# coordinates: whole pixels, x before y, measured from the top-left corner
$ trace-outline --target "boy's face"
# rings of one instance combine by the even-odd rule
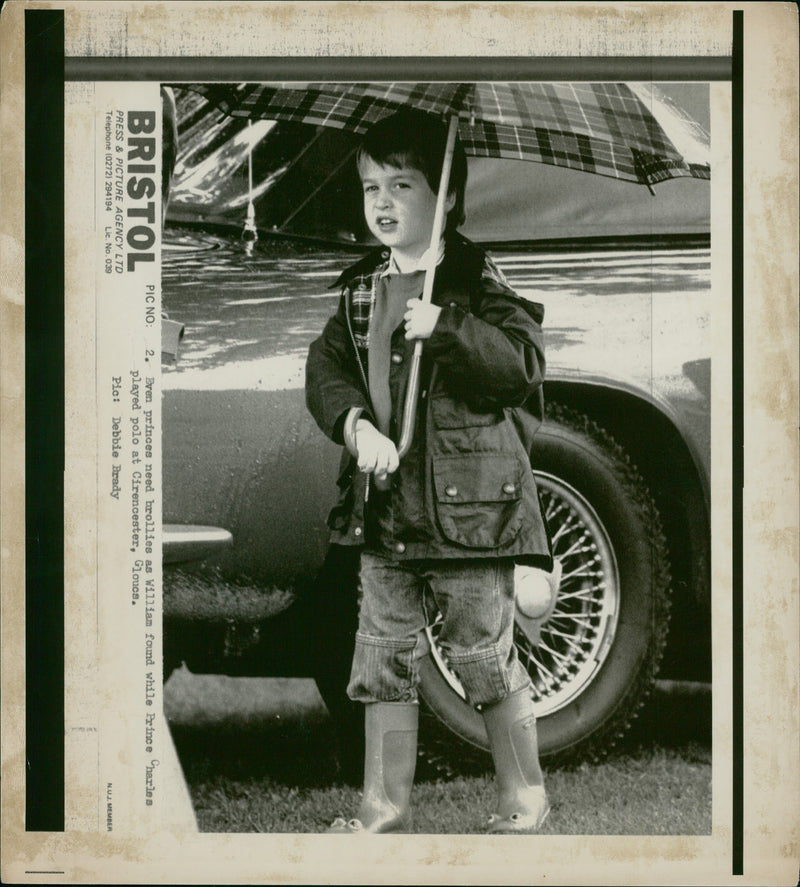
[[[401,167],[382,166],[367,156],[362,159],[359,168],[363,188],[365,217],[370,230],[380,242],[405,258],[418,259],[429,246],[436,205],[436,195],[431,189],[423,173],[418,169],[405,165]],[[449,195],[445,205],[446,211],[452,208],[455,199],[454,195]]]

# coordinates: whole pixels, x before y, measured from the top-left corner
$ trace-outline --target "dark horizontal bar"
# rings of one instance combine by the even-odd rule
[[[729,56],[582,57],[308,57],[81,57],[65,57],[65,79],[69,81],[155,81],[159,82],[355,80],[386,81],[474,81],[478,80],[511,81],[726,81],[732,78],[732,64]]]

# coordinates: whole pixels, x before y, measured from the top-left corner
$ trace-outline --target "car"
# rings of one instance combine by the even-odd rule
[[[518,612],[514,642],[533,683],[541,755],[563,759],[603,755],[618,741],[647,698],[657,676],[709,682],[711,671],[710,572],[710,245],[707,230],[598,235],[493,241],[489,250],[517,294],[545,304],[546,418],[530,453],[561,577],[557,595],[548,597],[533,618]],[[334,501],[340,449],[324,438],[305,408],[303,382],[307,349],[337,305],[338,291],[330,288],[340,270],[363,252],[363,234],[339,207],[334,227],[341,237],[263,231],[254,244],[203,205],[193,218],[179,202],[165,230],[162,269],[163,309],[184,331],[177,360],[165,363],[163,375],[164,613],[165,674],[184,661],[191,671],[252,676],[313,676],[344,737],[357,723],[357,713],[344,695],[357,615],[357,554],[328,546],[326,516]],[[424,705],[456,736],[478,748],[489,748],[480,715],[470,707],[437,642],[437,623],[431,625],[419,667]]]

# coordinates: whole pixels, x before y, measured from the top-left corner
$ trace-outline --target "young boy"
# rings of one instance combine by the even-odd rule
[[[432,304],[420,302],[447,134],[437,119],[421,112],[403,111],[374,125],[357,153],[367,226],[383,246],[341,274],[342,294],[337,312],[310,348],[306,380],[307,405],[326,436],[346,446],[339,481],[341,496],[329,519],[335,544],[363,545],[360,572],[362,596],[348,696],[365,704],[366,759],[364,793],[357,819],[337,819],[329,831],[340,833],[406,832],[411,826],[410,798],[417,753],[417,659],[424,649],[423,630],[438,609],[443,619],[439,642],[474,707],[484,716],[496,770],[499,802],[488,824],[491,832],[530,832],[539,829],[549,809],[539,762],[529,677],[519,662],[513,642],[515,559],[549,562],[548,544],[518,407],[539,396],[545,368],[541,328],[543,306],[517,298],[489,257],[455,231],[464,219],[466,159],[458,142],[453,159],[445,232],[433,262],[437,265]],[[396,449],[413,339],[425,340],[414,442],[401,462]]]

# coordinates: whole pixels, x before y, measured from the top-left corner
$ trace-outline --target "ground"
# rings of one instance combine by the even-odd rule
[[[166,707],[202,832],[320,832],[338,815],[354,815],[360,793],[338,779],[331,721],[312,681],[293,679],[241,679],[192,675],[184,669],[175,672],[166,685]],[[542,831],[547,834],[711,834],[711,756],[710,691],[661,684],[624,742],[602,762],[584,762],[545,770],[553,810]],[[490,760],[456,754],[448,763],[437,753],[433,764],[424,753],[419,760],[413,800],[416,833],[480,833],[491,807],[493,792]]]

